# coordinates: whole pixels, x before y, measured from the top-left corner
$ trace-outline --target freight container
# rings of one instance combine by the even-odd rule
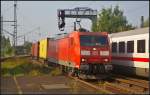
[[[32,46],[32,57],[36,59],[38,59],[39,55],[39,42],[35,42],[37,43],[33,43]]]
[[[49,38],[44,39],[40,40],[40,43],[39,48],[40,46],[39,51],[39,58],[44,59],[48,58],[47,57],[48,43]]]
[[[34,49],[35,43],[32,43],[31,52],[31,56],[34,57]]]

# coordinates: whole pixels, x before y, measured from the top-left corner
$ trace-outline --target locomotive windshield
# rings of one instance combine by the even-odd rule
[[[107,45],[107,37],[105,36],[97,36],[89,35],[91,36],[87,35],[81,35],[80,38],[80,45],[83,46],[100,46]]]

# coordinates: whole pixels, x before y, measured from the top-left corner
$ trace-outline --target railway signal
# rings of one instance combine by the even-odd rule
[[[80,26],[81,29],[80,20],[77,20],[78,19],[84,18],[88,18],[88,19],[92,20],[92,24],[97,18],[97,10],[94,10],[90,8],[86,7],[77,7],[73,9],[59,9],[57,10],[58,16],[58,27],[60,31],[64,31],[65,26],[66,22],[65,24],[65,18],[76,18],[76,20],[76,21]],[[77,30],[75,28],[77,27],[75,26],[74,25],[74,30]],[[75,21],[74,24],[75,25],[76,25]]]

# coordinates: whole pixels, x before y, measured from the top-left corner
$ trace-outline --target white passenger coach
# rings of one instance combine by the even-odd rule
[[[149,45],[149,27],[145,28],[143,28],[127,31],[117,33],[113,33],[109,35],[110,37],[111,46],[112,54],[112,63],[114,66],[114,68],[115,72],[119,72],[130,75],[136,75],[145,77],[149,77],[149,61],[150,63],[149,54],[150,50]]]

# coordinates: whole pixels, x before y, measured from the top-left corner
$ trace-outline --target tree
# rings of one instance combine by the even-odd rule
[[[11,56],[13,53],[13,49],[10,43],[10,39],[9,38],[5,38],[5,36],[3,34],[1,37],[1,56],[6,57],[7,56]]]
[[[10,43],[10,39],[8,37],[6,40],[6,53],[7,55],[11,55],[13,53],[13,49]]]
[[[111,33],[124,31],[132,29],[134,29],[134,27],[130,24],[128,24],[128,22],[126,18],[123,14],[123,11],[119,10],[119,6],[116,6],[113,10],[112,7],[110,8],[105,9],[104,7],[99,15],[99,17],[96,24],[94,25],[93,23],[92,30],[93,31],[95,32],[100,31],[105,31]]]
[[[98,28],[97,23],[97,22],[93,22],[92,27],[92,31],[97,32],[95,31],[99,31],[98,30],[97,26]]]

